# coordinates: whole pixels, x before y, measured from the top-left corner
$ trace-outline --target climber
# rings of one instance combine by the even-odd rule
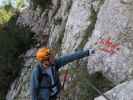
[[[60,68],[66,64],[68,64],[68,63],[90,55],[95,53],[95,51],[94,49],[84,50],[77,51],[74,53],[68,54],[65,56],[64,56],[57,58],[54,57],[52,52],[53,51],[48,48],[41,48],[37,51],[36,56],[36,58],[39,62],[36,67],[35,66],[32,72],[31,79],[31,90],[32,100],[56,100],[58,93],[59,95],[61,84],[59,80],[58,72],[59,68]]]

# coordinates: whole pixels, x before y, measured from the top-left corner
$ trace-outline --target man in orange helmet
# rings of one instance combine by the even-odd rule
[[[60,68],[68,63],[90,55],[95,53],[95,50],[92,49],[83,51],[78,51],[74,53],[64,56],[57,58],[54,57],[50,49],[48,48],[41,48],[37,51],[36,56],[37,59],[40,63],[33,69],[31,79],[31,88],[32,100],[56,100],[57,96],[60,91],[61,84],[60,83],[58,72],[59,68]]]

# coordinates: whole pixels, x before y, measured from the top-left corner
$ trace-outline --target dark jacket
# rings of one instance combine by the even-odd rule
[[[51,82],[51,80],[45,71],[41,64],[38,64],[37,67],[34,68],[32,72],[31,81],[31,88],[32,100],[49,100],[50,94],[50,90],[49,88],[51,84],[50,80]],[[58,94],[60,90],[60,83],[58,73],[59,68],[60,68],[66,64],[75,60],[77,60],[84,57],[89,56],[89,50],[84,50],[86,51],[78,51],[74,53],[65,55],[65,56],[60,57],[56,59],[55,58],[55,63],[52,65],[50,65],[51,67],[52,72],[56,86],[58,89],[57,93],[55,94]],[[45,79],[40,79],[41,76],[45,77],[43,78]],[[43,80],[43,82],[42,83],[39,81]],[[40,74],[41,73],[43,74]]]

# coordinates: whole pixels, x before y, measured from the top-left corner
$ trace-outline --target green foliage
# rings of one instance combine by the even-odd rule
[[[26,28],[19,27],[16,25],[17,15],[18,17],[17,13],[13,13],[9,8],[8,12],[7,10],[3,8],[1,9],[0,10],[3,14],[3,18],[0,19],[1,25],[2,27],[0,29],[0,83],[1,81],[0,88],[0,100],[5,100],[5,94],[7,93],[7,89],[8,89],[12,82],[18,75],[20,71],[23,66],[22,65],[22,59],[17,56],[20,56],[25,51],[33,45],[30,44],[34,44],[32,37],[33,37],[34,33],[32,33],[29,29],[25,27]],[[6,15],[7,14],[9,15]]]
[[[1,94],[0,95],[0,100],[5,100],[4,96]]]
[[[19,9],[25,6],[25,0],[16,0],[16,8]]]
[[[13,12],[11,10],[10,12],[8,8],[9,8],[6,4],[5,8],[1,8],[0,11],[0,25],[1,25],[8,22],[13,14]]]
[[[69,75],[70,73],[71,77],[75,77],[71,82],[69,88],[64,91],[63,95],[66,97],[69,97],[71,94],[71,97],[68,99],[70,100],[74,100],[74,98],[72,98],[72,96],[73,96],[76,94],[74,94],[77,90],[75,89],[79,88],[80,90],[79,94],[75,96],[78,96],[78,100],[95,100],[93,99],[101,94],[96,93],[98,92],[92,88],[91,85],[92,83],[95,86],[103,93],[108,90],[112,88],[113,86],[113,84],[108,80],[104,77],[103,77],[101,73],[97,73],[93,75],[89,75],[86,68],[85,67],[79,68],[81,67],[75,68],[77,67],[73,67],[69,69]],[[75,76],[76,74],[76,78]]]
[[[105,1],[106,0],[100,0],[99,6],[103,5]]]
[[[113,84],[108,80],[104,77],[103,77],[101,73],[97,73],[93,75],[87,75],[89,74],[85,71],[87,70],[82,70],[81,74],[83,75],[80,75],[81,82],[79,84],[81,92],[82,91],[80,95],[80,98],[83,100],[88,100],[86,99],[90,100],[94,100],[95,97],[99,95],[102,95],[100,94],[95,90],[94,91],[94,87],[93,89],[91,85],[92,84],[97,88],[103,93],[108,90],[112,88],[113,86]]]
[[[51,4],[51,0],[31,0],[32,3],[33,1],[33,6],[35,9],[38,5],[39,6],[44,9],[48,8],[52,3]]]
[[[24,7],[29,3],[29,0],[6,0],[4,1],[2,6],[10,10],[12,10],[9,8],[15,8],[13,9],[19,10]]]

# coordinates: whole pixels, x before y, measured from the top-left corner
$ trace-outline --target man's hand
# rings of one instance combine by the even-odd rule
[[[89,49],[89,53],[91,54],[95,54],[95,49]]]

